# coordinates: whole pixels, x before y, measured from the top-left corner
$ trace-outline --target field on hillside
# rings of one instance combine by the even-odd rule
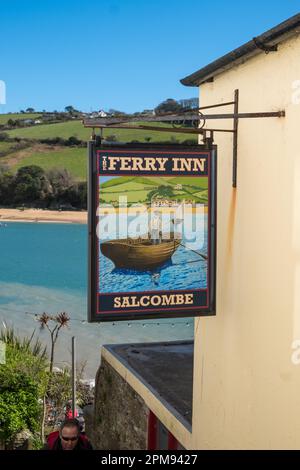
[[[91,134],[92,130],[84,127],[81,121],[69,121],[61,123],[42,125],[19,129],[15,129],[8,132],[11,137],[21,137],[33,139],[39,139],[59,137],[67,139],[71,136],[74,136],[82,140],[88,140]],[[132,129],[104,129],[103,136],[106,137],[114,134],[118,140],[124,142],[129,142],[133,140],[138,140],[145,143],[145,138],[151,137],[150,142],[160,142],[174,138],[180,142],[187,139],[194,139],[197,143],[197,136],[180,133],[174,133],[151,131],[143,131]],[[171,127],[170,125],[159,123],[154,123],[159,127]]]
[[[10,149],[14,144],[13,142],[0,142],[0,153],[9,151]]]
[[[8,120],[13,119],[11,120],[30,119],[37,119],[37,118],[42,115],[39,113],[17,113],[14,113],[10,114],[0,114],[0,124],[6,124]]]
[[[18,151],[8,154],[7,157],[1,157],[0,163],[8,165],[14,173],[18,168],[29,165],[37,165],[47,170],[54,168],[63,168],[68,170],[76,180],[86,180],[86,148],[71,147],[61,147],[45,145],[37,143],[23,151]],[[66,139],[72,136],[84,141],[88,141],[91,134],[91,129],[84,128],[81,120],[74,120],[61,123],[34,126],[6,131],[12,137],[18,137],[32,139],[42,139],[60,137]],[[131,129],[105,129],[103,133],[104,137],[115,135],[118,142],[129,142],[134,141],[146,142],[145,138],[150,138],[150,143],[166,141],[171,139],[175,142],[179,143],[187,139],[194,139],[196,145],[197,140],[197,136],[182,133],[178,134],[166,132],[146,131],[142,131]],[[11,114],[9,115],[0,115],[0,119],[6,117],[11,119],[37,117],[39,114]],[[0,152],[8,150],[13,143],[0,142]],[[154,123],[159,127],[163,126],[172,128],[171,126],[163,123]],[[144,185],[149,184],[145,178]],[[142,198],[146,195],[141,193]]]
[[[135,176],[131,177],[118,177],[102,183],[100,178],[100,197],[103,203],[117,203],[120,194],[127,197],[128,203],[144,203],[149,202],[149,193],[153,198],[153,191],[157,191],[156,196],[170,200],[192,200],[198,203],[207,203],[208,197],[207,182],[207,178],[198,178],[196,179],[184,177],[169,177],[165,178],[161,177],[141,177]],[[169,187],[169,194],[165,197],[162,188]]]
[[[37,165],[41,167],[45,170],[55,169],[66,169],[77,180],[83,181],[86,180],[87,170],[87,154],[85,148],[64,148],[57,151],[53,150],[35,152],[20,159],[16,158],[12,153],[5,159],[1,158],[1,162],[10,166],[13,172],[17,171],[20,167],[31,165]]]

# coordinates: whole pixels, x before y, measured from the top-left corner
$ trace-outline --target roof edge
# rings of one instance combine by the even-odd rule
[[[211,79],[215,76],[248,59],[260,53],[269,48],[278,44],[289,37],[294,35],[300,32],[300,13],[299,13],[249,41],[246,43],[202,68],[180,80],[181,83],[186,86],[198,86]]]

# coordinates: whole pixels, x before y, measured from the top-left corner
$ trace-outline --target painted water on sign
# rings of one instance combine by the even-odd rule
[[[59,367],[70,363],[71,338],[74,334],[77,338],[78,362],[87,361],[86,372],[87,377],[94,377],[100,358],[100,349],[102,344],[141,342],[187,339],[193,338],[193,319],[167,319],[128,322],[111,323],[91,324],[86,323],[87,315],[87,231],[86,225],[68,224],[32,223],[9,223],[0,227],[0,329],[3,321],[15,327],[21,335],[31,334],[34,328],[42,340],[47,342],[47,331],[41,332],[33,314],[39,314],[45,311],[53,314],[63,311],[69,312],[71,319],[70,328],[62,333],[57,347],[56,363]]]
[[[100,254],[100,269],[99,288],[102,293],[113,292],[134,292],[170,290],[207,288],[207,262],[201,254],[207,255],[207,214],[203,216],[205,220],[203,225],[204,229],[203,241],[195,244],[194,249],[189,249],[189,241],[192,239],[191,234],[187,233],[183,237],[179,246],[170,259],[161,266],[152,270],[141,270],[117,268],[109,258]]]

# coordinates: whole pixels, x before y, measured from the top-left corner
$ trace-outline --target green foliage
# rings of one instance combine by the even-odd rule
[[[51,400],[55,407],[58,412],[61,413],[65,404],[69,400],[72,395],[72,389],[71,376],[70,372],[68,368],[64,368],[63,370],[59,371],[52,372],[50,375],[48,384],[47,395],[48,400]]]
[[[70,105],[65,107],[65,111],[69,113],[72,113],[76,111],[74,107]]]
[[[0,439],[6,441],[12,438],[18,432],[24,429],[28,429],[33,432],[37,430],[40,411],[40,406],[38,402],[38,384],[32,380],[32,378],[23,373],[15,371],[10,367],[2,364],[0,367]]]
[[[181,110],[183,108],[182,107],[176,100],[169,98],[158,105],[155,109],[155,113],[158,115],[170,112],[171,113],[175,113]]]
[[[17,172],[15,176],[9,173],[6,168],[0,168],[0,200],[3,205],[21,204],[32,205],[43,207],[60,208],[65,205],[69,205],[70,209],[75,208],[86,209],[87,203],[87,182],[75,182],[67,170],[51,170],[47,173],[42,168],[37,165],[28,165],[30,166],[21,167]]]
[[[69,187],[74,183],[73,178],[69,171],[66,169],[52,169],[47,172],[48,179],[52,187],[53,193],[54,196],[58,196],[62,193],[61,192],[65,190]]]
[[[64,408],[67,402],[69,402],[72,395],[72,381],[70,368],[66,367],[62,370],[53,372],[49,375],[49,379],[47,391],[47,401],[52,404],[56,411],[58,416],[63,414]],[[82,378],[84,374],[85,363],[77,368],[76,375],[77,378],[76,385],[77,404],[82,407],[89,403],[93,400],[93,392],[88,385],[82,382]]]
[[[17,173],[14,181],[15,189],[15,195],[14,200],[16,203],[20,202],[24,203],[34,201],[41,201],[45,199],[48,191],[48,182],[44,170],[40,167],[36,165],[31,165],[20,168]]]
[[[20,336],[16,335],[14,328],[6,326],[0,332],[0,340],[10,347],[11,347],[15,357],[19,354],[28,354],[33,356],[43,361],[47,359],[46,347],[44,347],[39,339],[34,339],[35,330],[30,337],[26,337],[20,338]],[[11,358],[14,356],[10,356]]]
[[[30,443],[31,445],[30,450],[41,450],[43,449],[45,444],[41,438],[39,434],[35,433],[32,438]]]
[[[0,132],[0,142],[5,142],[10,140],[10,139],[9,135],[5,132]]]
[[[9,205],[13,199],[14,187],[13,182],[14,184],[14,177],[5,168],[1,168],[3,169],[0,169],[0,198],[1,204],[5,205]]]
[[[87,183],[85,182],[81,182],[67,188],[63,194],[63,200],[68,201],[68,203],[72,205],[74,207],[86,208],[87,204]]]
[[[44,395],[47,382],[48,371],[46,370],[48,362],[45,348],[42,345],[39,340],[34,340],[34,333],[29,337],[20,338],[15,333],[14,329],[5,327],[0,333],[0,339],[6,343],[6,363],[0,366],[0,439],[7,441],[11,440],[17,432],[27,429],[33,432],[37,431],[41,410],[39,399]]]

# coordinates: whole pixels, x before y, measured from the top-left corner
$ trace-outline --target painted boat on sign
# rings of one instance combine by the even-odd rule
[[[170,259],[179,246],[181,242],[180,236],[173,233],[167,234],[163,233],[159,243],[155,244],[152,241],[149,237],[142,237],[119,239],[102,242],[100,246],[101,253],[108,258],[114,263],[116,268],[123,268],[141,270],[150,270],[160,266]]]

